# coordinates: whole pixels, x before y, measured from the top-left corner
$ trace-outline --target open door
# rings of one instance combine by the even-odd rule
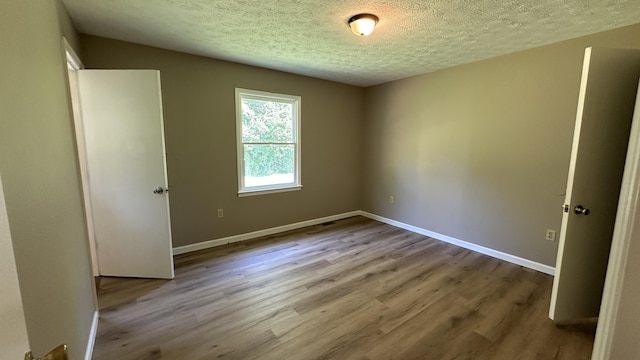
[[[640,76],[640,50],[586,48],[585,54],[565,202],[549,317],[558,322],[597,317],[599,312],[615,220],[636,95]]]
[[[2,290],[2,298],[0,301],[0,358],[5,359],[23,359],[26,352],[30,349],[22,301],[13,248],[1,179],[0,180],[0,287]]]
[[[83,126],[90,197],[99,274],[105,276],[153,278],[174,278],[165,151],[159,70],[78,70],[77,75]]]

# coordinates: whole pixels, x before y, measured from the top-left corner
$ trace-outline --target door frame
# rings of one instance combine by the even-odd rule
[[[92,209],[88,177],[87,160],[84,132],[84,125],[80,108],[77,77],[71,74],[85,68],[79,57],[64,36],[63,39],[63,45],[66,54],[66,58],[71,102],[73,107],[73,114],[76,143],[76,148],[78,152],[78,160],[83,194],[85,217],[87,228],[92,271],[94,277],[100,276],[98,263],[97,248],[95,238]]]
[[[625,164],[614,229],[599,318],[593,350],[592,359],[609,359],[613,345],[614,332],[624,284],[624,278],[629,257],[629,249],[632,241],[640,241],[640,221],[635,221],[640,209],[640,202],[638,198],[640,191],[640,103],[640,90],[636,100]]]

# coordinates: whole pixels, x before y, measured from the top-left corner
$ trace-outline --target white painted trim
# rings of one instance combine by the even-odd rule
[[[78,162],[83,192],[83,196],[85,211],[85,218],[87,226],[87,232],[93,277],[100,276],[99,271],[98,260],[93,221],[92,208],[88,176],[84,130],[84,125],[80,108],[80,97],[77,78],[78,71],[84,69],[84,66],[77,54],[64,36],[62,40],[67,62],[67,72],[69,84],[70,99],[72,106],[73,121],[76,138],[76,147],[78,151]]]
[[[615,328],[624,282],[624,277],[627,264],[630,245],[633,238],[639,236],[636,227],[640,225],[636,221],[636,216],[639,205],[640,187],[640,92],[637,93],[636,101],[623,177],[619,199],[617,212],[602,300],[600,313],[592,355],[592,359],[609,359],[611,354]]]
[[[84,66],[80,58],[64,36],[62,37],[63,47],[65,51],[68,65],[74,70],[84,69]]]
[[[89,335],[85,356],[85,360],[91,360],[95,343],[99,321],[99,313],[97,309],[94,313],[92,324]]]
[[[271,235],[287,231],[315,225],[330,221],[334,221],[356,216],[362,216],[410,231],[465,248],[480,253],[551,275],[554,275],[555,271],[553,267],[485,247],[427,230],[360,210],[350,212],[291,224],[253,232],[182,246],[173,248],[173,254],[177,255],[206,249],[231,243],[239,242],[263,236]]]
[[[436,239],[442,241],[471,250],[489,256],[551,275],[554,275],[555,271],[553,267],[536,262],[506,253],[461,240],[448,236],[427,230],[411,225],[369,213],[361,211],[360,215],[394,226]]]
[[[353,211],[349,212],[305,221],[271,228],[243,234],[231,236],[183,246],[173,248],[173,254],[177,255],[205,249],[206,249],[231,243],[239,242],[264,236],[266,236],[310,226],[321,224],[326,222],[339,220],[355,216],[362,215],[362,211]]]
[[[298,191],[302,189],[302,185],[295,185],[297,186],[275,187],[270,189],[262,190],[247,190],[239,192],[238,191],[238,196],[241,197],[245,197],[257,195],[262,195],[272,193],[276,193],[294,191]]]

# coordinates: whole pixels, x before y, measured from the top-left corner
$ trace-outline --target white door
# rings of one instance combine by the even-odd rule
[[[174,278],[173,263],[163,125],[159,70],[79,70],[78,79],[91,203],[99,273],[103,276],[139,277],[148,278]]]
[[[598,317],[617,208],[628,141],[640,73],[640,50],[587,48],[585,54],[566,195],[549,317],[558,321]]]
[[[23,359],[25,354],[30,348],[28,339],[23,307],[13,249],[1,180],[0,178],[0,289],[2,289],[2,294],[0,297],[0,359]]]

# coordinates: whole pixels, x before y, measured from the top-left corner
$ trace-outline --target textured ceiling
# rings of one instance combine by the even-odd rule
[[[368,86],[432,71],[640,22],[640,0],[329,0],[325,1],[297,0],[63,0],[78,30],[84,33],[311,76],[361,86]],[[373,34],[367,37],[357,37],[348,29],[347,20],[353,15],[362,12],[376,13],[380,20]]]

